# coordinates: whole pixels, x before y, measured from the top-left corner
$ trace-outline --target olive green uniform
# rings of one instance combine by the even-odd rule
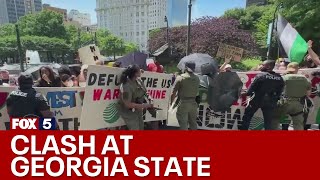
[[[305,99],[307,95],[307,90],[308,92],[311,88],[311,84],[305,76],[297,74],[288,74],[284,76],[283,77],[283,78],[285,82],[284,97],[280,100],[280,106],[278,114],[278,122],[280,119],[279,117],[285,115],[290,115],[292,119],[293,123],[294,130],[304,130],[304,113],[306,109],[305,108]]]
[[[143,130],[144,128],[143,116],[143,112],[142,110],[134,109],[130,109],[125,106],[124,101],[133,102],[131,103],[136,103],[136,99],[143,97],[146,92],[145,93],[145,88],[142,87],[144,83],[136,81],[129,80],[124,84],[122,84],[120,88],[121,90],[121,97],[119,103],[119,114],[125,122],[129,130]]]
[[[197,117],[197,113],[198,105],[196,101],[196,96],[198,95],[200,82],[199,77],[192,73],[185,73],[177,77],[175,86],[174,87],[174,91],[178,92],[178,97],[180,100],[180,102],[178,106],[176,116],[180,126],[181,131],[182,130],[188,130],[188,126],[191,130],[195,130],[197,129],[197,125],[196,121]]]

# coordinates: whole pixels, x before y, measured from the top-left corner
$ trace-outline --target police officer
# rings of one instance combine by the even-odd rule
[[[291,116],[293,122],[293,126],[294,130],[304,130],[305,124],[305,119],[307,119],[308,109],[307,99],[311,92],[311,84],[305,76],[297,74],[299,69],[299,64],[294,62],[287,65],[287,73],[283,77],[285,83],[284,96],[280,99],[278,116],[275,120],[279,125],[280,121],[280,117],[283,115],[287,115]]]
[[[188,126],[191,130],[195,130],[197,129],[197,125],[196,121],[197,117],[197,113],[198,105],[196,101],[196,97],[198,96],[199,90],[200,81],[197,75],[194,74],[195,68],[195,63],[189,62],[185,63],[186,68],[186,72],[183,74],[177,77],[171,98],[171,105],[176,97],[177,95],[180,100],[180,103],[179,103],[176,115],[181,130],[188,130]]]
[[[19,76],[18,81],[19,85],[19,89],[12,92],[11,93],[7,99],[6,103],[7,107],[8,115],[11,117],[37,117],[52,118],[54,114],[50,111],[50,107],[47,102],[46,98],[40,93],[33,89],[33,79],[31,75],[29,74],[23,73]],[[56,124],[56,129],[59,129],[58,124]]]
[[[121,87],[120,85],[121,93],[121,97],[119,103],[118,111],[120,116],[122,117],[126,124],[129,130],[144,130],[143,113],[144,109],[152,108],[154,105],[147,103],[140,103],[136,100],[143,98],[147,92],[145,90],[143,83],[138,79],[141,75],[141,69],[136,65],[131,65],[121,74]]]
[[[253,81],[245,95],[251,96],[252,100],[249,102],[248,106],[245,111],[242,124],[240,127],[241,130],[248,130],[250,126],[251,120],[254,115],[259,108],[263,111],[264,123],[265,130],[273,130],[278,129],[277,124],[273,123],[274,115],[275,111],[277,107],[277,103],[282,93],[284,86],[284,82],[280,74],[273,72],[275,65],[275,61],[268,60],[263,62],[261,69],[262,73],[257,75],[254,81]]]

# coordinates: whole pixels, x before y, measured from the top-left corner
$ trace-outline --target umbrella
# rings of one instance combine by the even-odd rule
[[[196,54],[192,54],[183,58],[182,58],[177,67],[181,70],[184,70],[185,68],[185,63],[188,62],[194,62],[196,64],[195,73],[203,74],[202,71],[203,66],[209,64],[216,68],[218,67],[217,64],[217,63],[212,57],[207,54],[195,53]]]
[[[148,57],[148,55],[140,52],[135,52],[120,58],[115,62],[119,62],[121,63],[120,67],[123,68],[125,68],[129,66],[130,65],[138,65],[141,69],[146,70],[147,70],[146,60]]]
[[[209,79],[208,96],[208,103],[212,109],[216,112],[224,112],[228,110],[232,105],[232,104],[238,100],[243,84],[237,73],[233,72],[225,72],[217,75],[214,79],[208,78]]]

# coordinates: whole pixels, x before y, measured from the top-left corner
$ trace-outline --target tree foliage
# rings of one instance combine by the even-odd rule
[[[14,24],[7,24],[0,26],[0,37],[11,36],[11,35],[15,35],[16,31],[15,33],[15,28]]]
[[[284,4],[283,13],[289,22],[293,24],[295,28],[299,31],[305,39],[312,39],[316,42],[320,40],[320,1],[318,0],[277,0],[278,3],[281,2]]]
[[[246,8],[238,8],[229,10],[225,12],[224,17],[233,18],[239,20],[241,25],[240,27],[243,29],[252,31],[257,42],[261,48],[266,48],[266,42],[268,30],[268,26],[273,20],[274,14],[276,7],[279,3],[283,2],[283,7],[279,11],[297,30],[302,36],[305,40],[311,39],[315,41],[315,42],[319,42],[320,38],[320,1],[316,0],[269,0],[267,6],[258,6],[260,7],[253,6]]]
[[[28,50],[48,51],[60,54],[64,52],[70,54],[71,50],[75,51],[80,47],[95,43],[95,34],[92,32],[83,31],[72,25],[64,25],[62,15],[49,11],[43,11],[36,14],[31,14],[24,16],[17,22],[20,32],[23,51]],[[132,52],[138,50],[138,47],[134,44],[130,43],[126,43],[120,38],[113,35],[108,30],[99,30],[96,32],[97,36],[97,42],[103,55],[113,55],[114,51],[118,55]],[[17,54],[16,30],[14,24],[8,24],[0,26],[0,56],[5,57],[8,55]],[[80,38],[78,37],[80,32]]]
[[[224,43],[230,45],[236,46],[245,49],[245,55],[255,55],[258,53],[253,36],[250,32],[245,30],[239,29],[240,23],[236,20],[228,18],[203,17],[193,22],[191,29],[191,48],[193,53],[206,53],[215,56],[218,50],[220,43]],[[175,47],[180,56],[184,56],[186,51],[187,27],[184,26],[170,29],[170,40],[171,44]],[[150,51],[153,52],[166,43],[166,31],[167,30],[163,29],[150,39],[149,42]]]
[[[46,51],[69,51],[71,47],[67,44],[65,40],[57,38],[53,38],[34,36],[25,36],[21,37],[21,42],[23,51],[29,50]],[[6,54],[15,53],[17,50],[17,40],[16,36],[8,36],[0,38],[0,53]]]
[[[68,36],[67,35],[66,29],[63,23],[63,17],[62,15],[55,12],[49,11],[41,11],[40,13],[34,14],[30,14],[21,18],[20,18],[18,23],[21,30],[21,32],[22,36],[26,35],[35,36],[45,36],[51,38],[55,37],[56,38],[60,38],[64,39]]]
[[[135,44],[131,43],[127,43],[122,39],[113,35],[107,30],[99,29],[96,33],[96,37],[98,47],[99,45],[100,50],[103,55],[111,56],[114,52],[118,55],[129,53],[138,50],[138,48]],[[68,41],[74,49],[79,49],[77,48],[87,45],[96,43],[95,42],[95,35],[93,32],[81,31],[80,32],[80,45],[79,42],[79,31],[75,26],[71,25],[66,27],[68,37],[69,37]]]

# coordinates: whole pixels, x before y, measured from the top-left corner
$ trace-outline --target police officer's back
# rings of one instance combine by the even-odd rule
[[[266,130],[278,129],[277,125],[273,122],[274,118],[274,114],[277,107],[278,100],[279,100],[283,90],[284,86],[284,82],[280,74],[273,72],[274,67],[276,62],[269,60],[263,62],[262,69],[261,68],[262,74],[257,75],[255,79],[250,86],[246,94],[246,95],[251,96],[252,99],[249,104],[245,111],[243,118],[242,126],[239,128],[242,130],[248,130],[250,126],[251,120],[254,115],[259,108],[262,110],[264,119],[264,125]]]
[[[197,119],[197,111],[198,105],[196,101],[196,97],[198,96],[199,90],[200,81],[198,77],[198,76],[193,73],[195,69],[195,65],[196,64],[187,62],[186,65],[186,72],[177,77],[173,91],[173,93],[171,99],[172,104],[176,96],[177,95],[180,101],[177,111],[176,116],[177,114],[177,119],[179,123],[181,131],[182,130],[187,130],[189,126],[190,130],[196,130],[197,128],[196,117]]]
[[[33,84],[33,80],[31,75],[22,73],[18,79],[19,87],[19,89],[12,92],[9,96],[6,102],[8,113],[10,117],[41,117],[50,118],[52,117],[52,113],[45,97],[40,93],[36,92],[36,90],[32,88]]]

